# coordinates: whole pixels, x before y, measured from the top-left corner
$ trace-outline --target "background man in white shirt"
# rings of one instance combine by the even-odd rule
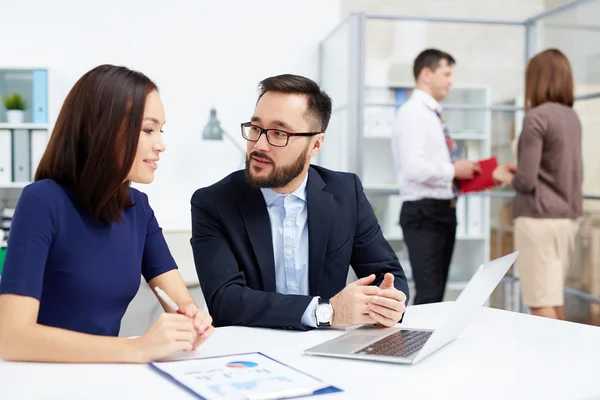
[[[393,149],[397,176],[400,184],[400,193],[403,203],[400,215],[400,222],[407,247],[416,288],[415,305],[442,301],[453,251],[457,224],[455,207],[458,191],[454,179],[470,179],[479,168],[476,162],[465,160],[455,160],[456,144],[451,138],[443,117],[440,101],[446,97],[452,84],[452,72],[455,61],[450,54],[434,49],[426,49],[415,59],[413,71],[416,81],[416,87],[410,98],[399,110],[393,132]]]

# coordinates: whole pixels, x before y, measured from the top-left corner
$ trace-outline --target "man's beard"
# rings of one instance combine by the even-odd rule
[[[301,174],[306,164],[306,158],[309,146],[308,145],[295,162],[290,165],[281,167],[277,167],[269,156],[263,153],[255,152],[255,151],[249,154],[246,159],[245,174],[246,180],[251,186],[258,188],[277,188],[284,187]],[[253,157],[267,161],[272,165],[272,172],[266,177],[255,177],[251,175],[250,168],[250,159]]]

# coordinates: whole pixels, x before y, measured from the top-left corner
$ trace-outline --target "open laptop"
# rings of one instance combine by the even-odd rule
[[[517,258],[519,252],[514,252],[506,256],[486,263],[480,266],[451,308],[446,320],[435,330],[422,330],[410,328],[379,328],[371,326],[362,326],[338,337],[305,350],[303,354],[378,361],[405,364],[415,364],[453,340],[465,329]]]

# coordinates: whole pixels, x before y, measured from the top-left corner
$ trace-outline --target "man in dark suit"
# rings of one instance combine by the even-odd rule
[[[237,325],[305,330],[312,327],[345,327],[358,324],[376,324],[382,326],[393,326],[401,320],[407,300],[408,288],[405,275],[394,252],[383,236],[377,220],[356,175],[332,171],[310,164],[310,159],[321,150],[331,111],[331,99],[310,79],[293,75],[281,75],[263,80],[260,84],[260,95],[250,122],[241,124],[243,138],[247,140],[246,170],[235,172],[216,184],[196,191],[192,199],[192,245],[197,273],[215,326]],[[349,264],[360,279],[346,286]]]

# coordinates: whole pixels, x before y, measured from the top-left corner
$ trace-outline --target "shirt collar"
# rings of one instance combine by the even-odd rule
[[[419,89],[414,89],[412,95],[422,102],[429,108],[434,111],[442,111],[442,107],[440,103],[434,99],[431,95],[424,91]]]
[[[286,194],[282,194],[277,192],[270,188],[260,188],[261,191],[265,200],[267,207],[270,207],[276,200],[282,196],[286,196]],[[306,202],[306,189],[308,177],[308,174],[306,174],[305,178],[299,187],[293,192],[288,195],[293,195],[298,198]]]

